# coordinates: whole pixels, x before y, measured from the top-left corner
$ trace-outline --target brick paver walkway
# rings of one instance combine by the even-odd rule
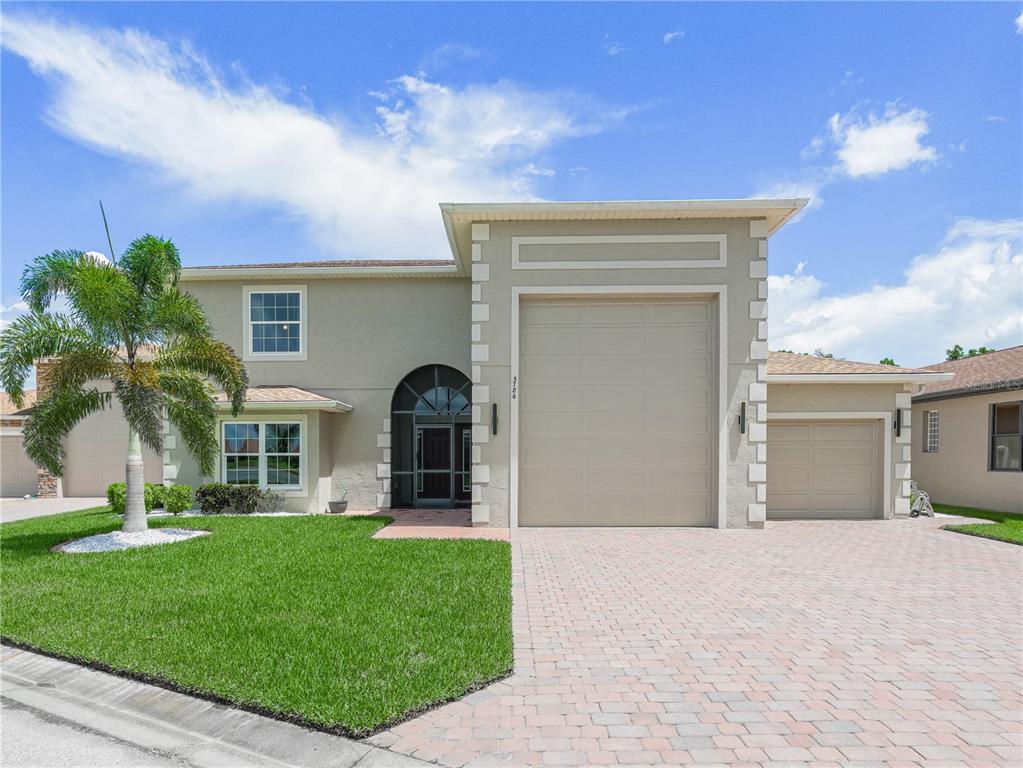
[[[1021,682],[1023,678],[1023,548],[942,531],[934,520],[773,523],[764,532],[681,529],[525,529],[513,535],[516,671],[512,678],[372,738],[381,746],[449,766],[669,764],[984,766],[1023,765]]]

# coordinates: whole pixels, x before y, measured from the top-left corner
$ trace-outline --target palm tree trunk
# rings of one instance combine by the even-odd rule
[[[126,465],[126,504],[122,530],[126,532],[136,532],[146,530],[148,526],[144,501],[144,467],[141,449],[140,435],[135,431],[130,429],[128,453]]]

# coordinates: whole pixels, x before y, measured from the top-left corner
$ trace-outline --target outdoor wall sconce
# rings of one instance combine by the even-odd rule
[[[739,430],[740,434],[746,434],[746,401],[742,401],[740,405],[739,422]]]
[[[897,437],[901,437],[902,431],[902,408],[897,408],[895,413],[895,417],[893,427]]]
[[[498,433],[498,408],[497,403],[492,403],[492,419],[491,417],[492,434],[496,436]]]

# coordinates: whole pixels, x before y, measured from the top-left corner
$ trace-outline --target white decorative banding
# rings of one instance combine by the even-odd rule
[[[473,243],[471,249],[471,260],[474,262],[478,262],[482,260],[482,245],[479,243]]]
[[[751,482],[766,482],[766,472],[767,468],[766,464],[756,463],[752,463],[748,465],[749,478],[747,479]]]
[[[762,503],[750,503],[748,506],[748,518],[749,522],[766,522],[766,505]]]
[[[765,383],[757,382],[751,382],[749,385],[749,395],[748,399],[753,402],[763,402],[767,400],[767,386]]]
[[[472,505],[472,523],[489,523],[490,519],[490,508],[489,504],[477,503]]]
[[[480,283],[489,281],[490,277],[490,269],[489,264],[479,263],[473,263],[471,270],[471,278],[474,283]]]
[[[482,339],[482,329],[480,324],[475,324],[475,323],[471,325],[471,342],[480,342]]]
[[[765,422],[767,419],[767,402],[761,402],[756,404],[755,413],[755,417],[756,421],[761,422]]]
[[[389,463],[378,463],[377,466],[377,479],[386,479],[391,477],[391,467]]]
[[[472,387],[472,402],[484,403],[489,402],[490,398],[489,385],[477,384]]]
[[[765,503],[767,500],[767,483],[759,483],[755,485],[756,493],[756,501],[759,503]]]
[[[471,471],[472,482],[475,484],[486,484],[490,482],[490,469],[489,465],[483,464],[476,464],[472,466]]]
[[[471,360],[474,362],[487,362],[489,359],[489,345],[485,344],[471,344]]]
[[[768,242],[765,238],[758,243],[758,258],[767,260],[768,256]]]
[[[767,461],[767,445],[765,441],[760,443],[756,444],[756,461],[762,463]]]
[[[487,322],[490,318],[490,304],[474,303],[471,308],[471,318],[472,322]]]
[[[758,298],[763,299],[768,299],[768,283],[766,280],[758,281]]]
[[[757,260],[755,261],[751,261],[749,265],[749,277],[753,279],[767,279],[767,262],[764,260]]]
[[[475,444],[484,444],[489,442],[490,430],[488,425],[474,425],[471,427],[472,433],[471,441]]]
[[[766,429],[766,424],[755,422],[749,422],[747,432],[748,441],[752,443],[761,443],[766,442],[767,438]]]
[[[749,305],[749,318],[756,320],[767,318],[768,314],[767,301],[751,301]]]
[[[471,379],[472,383],[479,383],[482,378],[482,367],[478,365],[471,365]]]
[[[768,223],[766,219],[751,219],[749,223],[750,238],[768,238]]]
[[[487,223],[475,223],[471,225],[471,239],[475,242],[488,241],[490,238],[490,225]]]
[[[478,302],[482,301],[482,285],[478,284],[473,284],[471,288],[471,297],[473,302]]]
[[[765,341],[755,341],[750,343],[750,356],[751,360],[767,360],[768,356],[768,343]]]
[[[688,268],[723,268],[727,266],[727,234],[622,234],[618,235],[564,235],[511,237],[512,252],[511,265],[513,270],[535,270],[612,269],[665,269]],[[571,245],[602,245],[627,244],[636,246],[649,245],[681,245],[695,243],[717,243],[719,256],[715,259],[650,259],[606,260],[534,261],[522,260],[520,252],[522,246],[542,245],[552,247]]]

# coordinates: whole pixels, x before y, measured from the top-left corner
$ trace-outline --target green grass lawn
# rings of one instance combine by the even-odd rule
[[[61,554],[49,552],[54,544],[120,527],[104,508],[0,525],[0,633],[4,638],[78,660],[95,661],[135,675],[161,679],[184,688],[358,737],[504,676],[512,667],[510,547],[505,541],[369,540],[387,518],[294,517],[230,518],[201,517],[150,520],[150,526],[195,527],[213,531],[213,535],[168,545],[102,554]]]
[[[991,521],[993,523],[987,523],[945,526],[947,530],[1023,545],[1023,515],[1011,513],[997,512],[973,508],[934,504],[935,511],[944,514],[975,518]]]

